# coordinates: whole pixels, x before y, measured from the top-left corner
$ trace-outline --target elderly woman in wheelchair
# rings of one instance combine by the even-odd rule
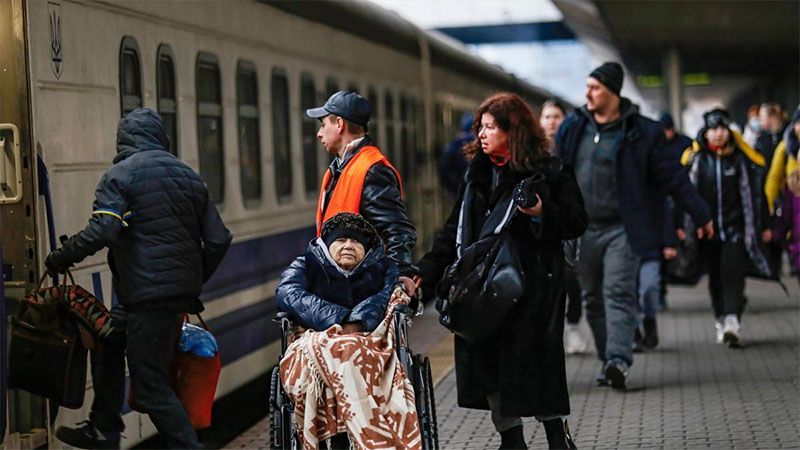
[[[418,384],[424,384],[422,415],[430,422],[433,406],[428,363],[424,361],[421,383],[417,383],[414,362],[405,342],[409,296],[398,285],[398,268],[384,253],[383,243],[373,227],[359,214],[341,213],[326,221],[319,237],[311,242],[305,255],[299,257],[282,273],[276,296],[283,336],[280,366],[273,378],[271,389],[271,444],[273,448],[316,448],[326,439],[330,448],[370,448],[387,446],[397,448],[433,448],[425,440],[432,428],[423,423],[424,433],[420,431],[419,401],[414,397]]]

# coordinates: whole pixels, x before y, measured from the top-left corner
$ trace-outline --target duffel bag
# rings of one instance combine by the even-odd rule
[[[65,300],[66,284],[49,288],[42,288],[43,277],[38,288],[21,301],[17,315],[10,319],[9,368],[9,387],[21,389],[46,398],[61,406],[76,409],[82,406],[85,392],[87,349],[78,326]]]

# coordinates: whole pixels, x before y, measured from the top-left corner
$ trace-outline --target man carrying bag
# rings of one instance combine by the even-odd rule
[[[184,409],[171,387],[169,369],[178,328],[184,313],[195,313],[204,309],[198,298],[205,281],[209,279],[227,252],[232,236],[223,223],[202,179],[194,170],[167,151],[169,142],[159,115],[150,109],[142,108],[131,112],[120,120],[117,132],[117,155],[112,166],[102,177],[96,190],[92,216],[87,226],[50,254],[45,261],[48,271],[60,272],[105,247],[109,247],[108,262],[113,275],[113,288],[119,302],[111,311],[114,331],[106,339],[101,351],[91,355],[95,395],[89,420],[73,428],[60,427],[55,434],[61,441],[78,448],[119,448],[119,438],[124,426],[121,416],[125,390],[125,361],[126,355],[135,400],[149,416],[169,448],[202,448]]]

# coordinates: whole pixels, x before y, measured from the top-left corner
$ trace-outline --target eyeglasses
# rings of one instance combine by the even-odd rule
[[[706,124],[707,128],[711,129],[716,128],[721,126],[724,127],[728,127],[730,123],[728,118],[724,115],[720,113],[711,113],[706,119]]]

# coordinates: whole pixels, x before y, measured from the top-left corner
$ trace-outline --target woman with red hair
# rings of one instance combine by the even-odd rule
[[[493,221],[495,211],[507,211],[503,219],[520,256],[521,270],[524,274],[523,294],[503,319],[503,323],[490,337],[475,341],[455,336],[456,371],[459,407],[491,410],[492,420],[501,437],[501,449],[526,448],[521,418],[533,416],[544,423],[550,448],[575,448],[564,418],[570,413],[562,338],[565,312],[563,240],[579,237],[586,228],[587,220],[582,197],[571,168],[547,152],[548,139],[528,105],[517,94],[498,93],[485,100],[475,113],[473,132],[478,138],[465,147],[466,154],[471,159],[455,205],[443,228],[437,235],[432,248],[417,264],[421,279],[433,284],[441,279],[445,269],[459,258],[461,250],[482,237],[487,229],[500,229]]]

